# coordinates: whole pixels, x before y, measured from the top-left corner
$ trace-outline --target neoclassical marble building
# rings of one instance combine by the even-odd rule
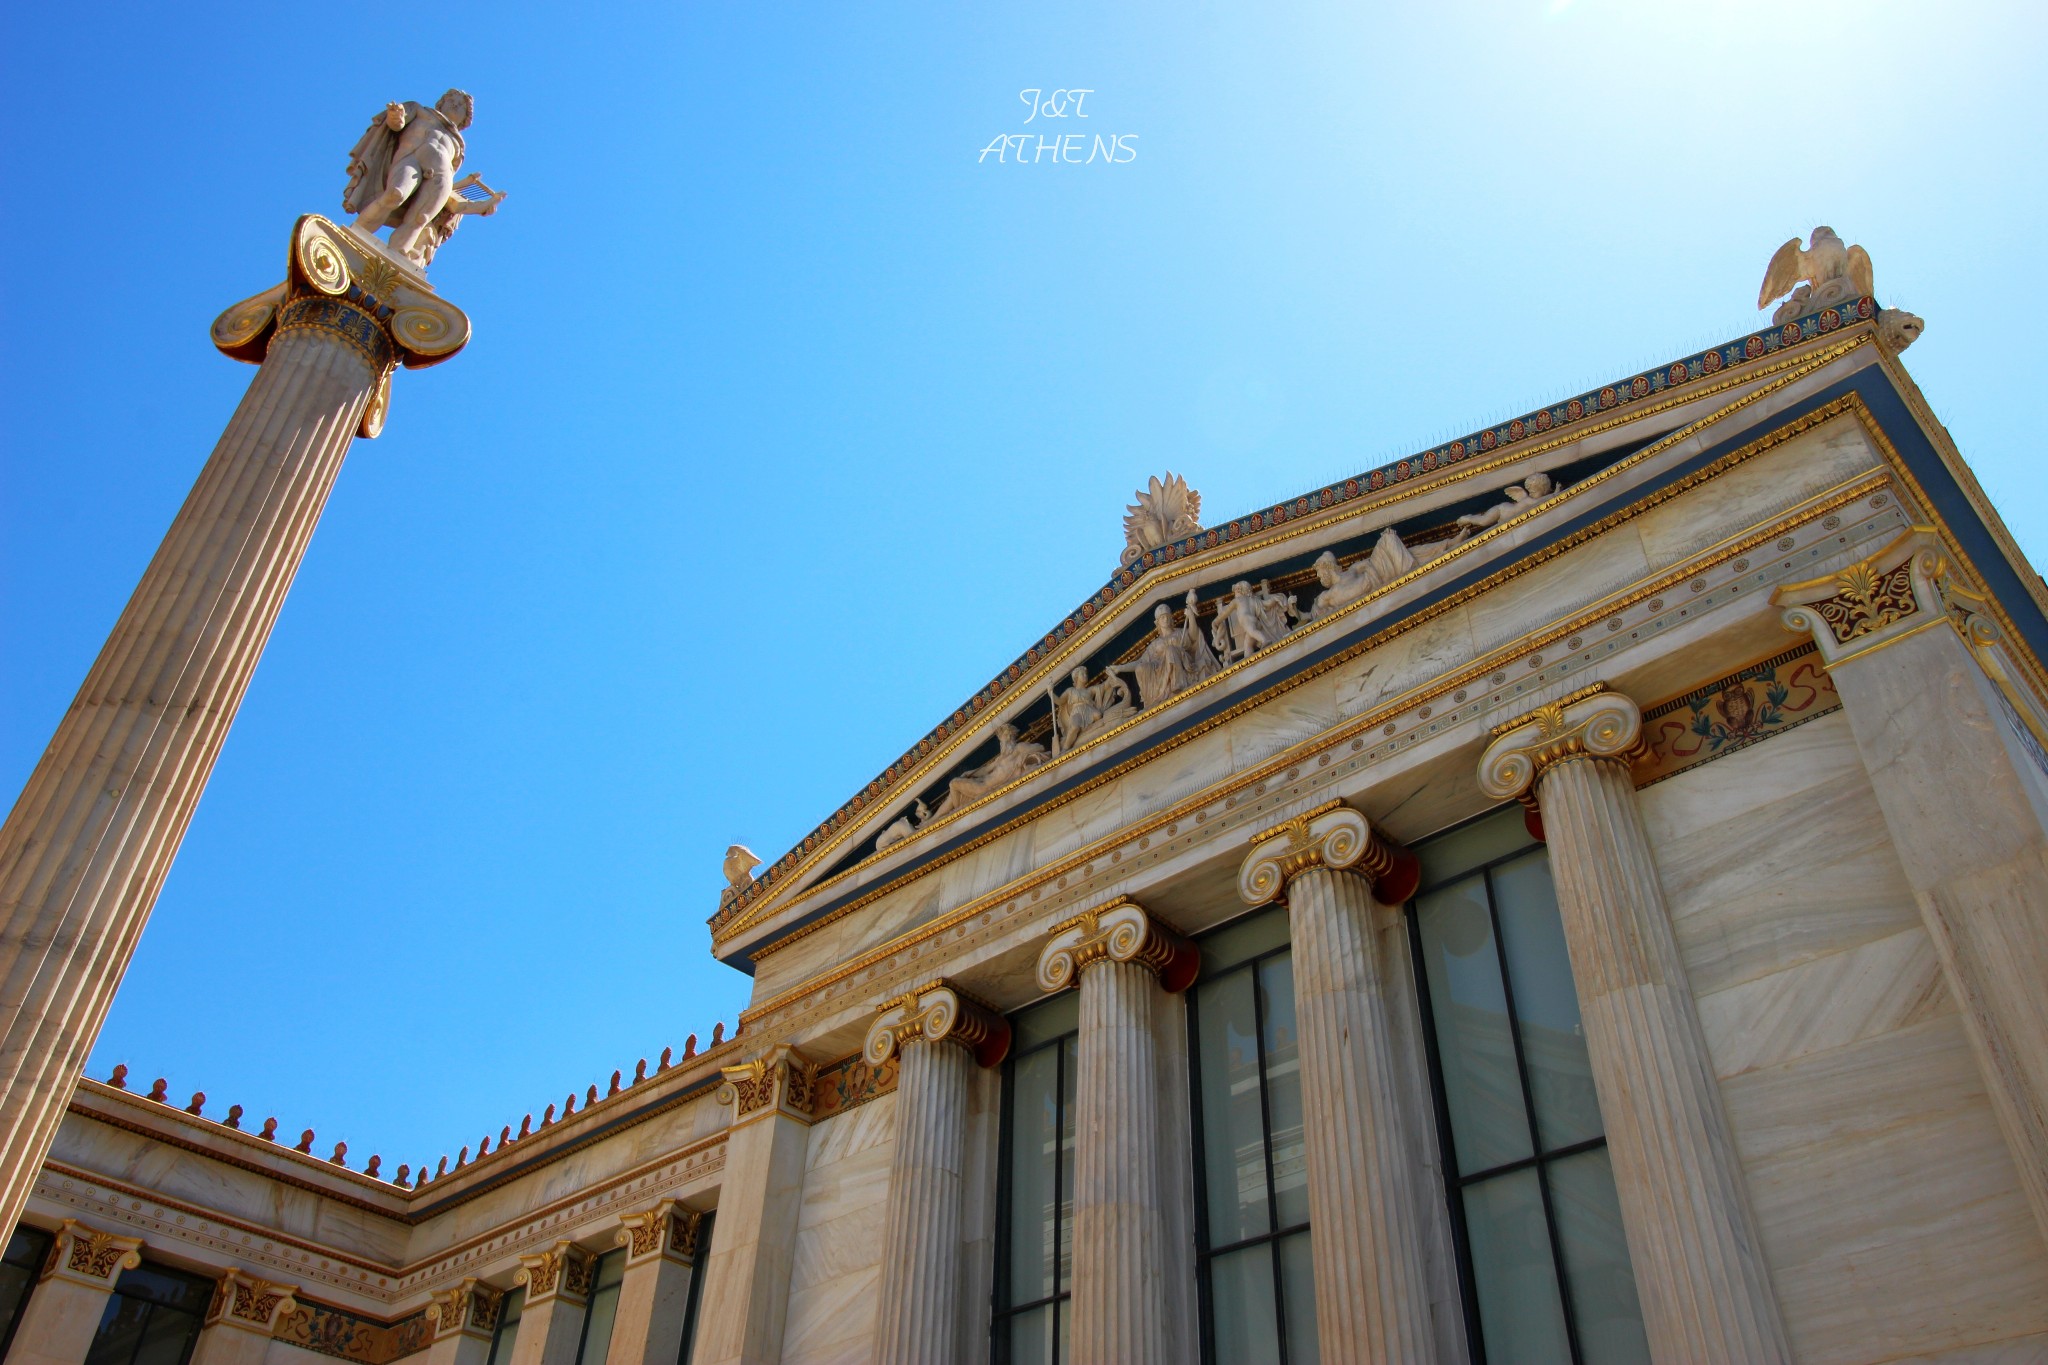
[[[7,1365],[315,1365],[322,1356],[377,1365],[824,1365],[828,1362],[2008,1362],[2048,1357],[2048,596],[1897,358],[1919,321],[1881,310],[1863,285],[1809,278],[1770,327],[1215,526],[1180,480],[1154,481],[1130,515],[1124,560],[1099,590],[770,866],[736,849],[713,925],[716,955],[755,980],[738,1031],[502,1132],[433,1175],[325,1151],[118,1079],[80,1082],[8,1251],[0,1292]]]

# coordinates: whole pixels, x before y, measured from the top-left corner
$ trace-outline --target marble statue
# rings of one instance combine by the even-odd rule
[[[1924,321],[1918,316],[1904,310],[1887,308],[1879,311],[1877,322],[1877,330],[1880,340],[1894,352],[1904,351],[1924,331]]]
[[[923,800],[919,799],[914,801],[912,810],[886,825],[878,835],[876,841],[876,852],[881,852],[910,837],[931,815]]]
[[[1348,566],[1340,566],[1333,551],[1326,550],[1315,561],[1314,568],[1322,588],[1311,610],[1310,620],[1320,620],[1361,599],[1410,571],[1416,565],[1416,558],[1391,527],[1381,533],[1370,553]]]
[[[1176,625],[1172,604],[1163,601],[1154,608],[1155,634],[1134,665],[1144,707],[1150,708],[1219,672],[1221,668],[1202,632],[1197,616],[1197,595],[1191,588],[1185,596],[1183,619]]]
[[[1070,686],[1053,697],[1053,752],[1055,756],[1074,749],[1091,737],[1124,722],[1137,712],[1130,684],[1114,670],[1106,670],[1095,683],[1088,682],[1088,670],[1084,667],[1075,667],[1070,676]]]
[[[1779,248],[1770,261],[1761,288],[1757,306],[1761,310],[1773,300],[1788,295],[1773,314],[1773,324],[1782,324],[1828,306],[1837,306],[1873,292],[1872,264],[1868,253],[1859,245],[1846,245],[1830,226],[1814,227],[1808,246],[1803,250],[1796,236]]]
[[[1231,594],[1220,603],[1211,630],[1211,637],[1224,665],[1239,661],[1283,638],[1301,614],[1291,594],[1272,591],[1269,581],[1262,581],[1255,590],[1248,581],[1240,580],[1233,584]]]
[[[755,881],[751,871],[763,861],[743,844],[730,845],[723,859],[723,873],[729,885],[736,891],[743,890]]]
[[[1461,543],[1478,532],[1492,527],[1552,493],[1557,485],[1549,474],[1537,472],[1518,484],[1511,485],[1501,490],[1509,501],[1490,506],[1478,513],[1464,515],[1457,519],[1458,531],[1454,541]]]
[[[1049,755],[1044,745],[1021,740],[1016,725],[1005,723],[997,727],[998,753],[985,764],[950,780],[945,797],[933,813],[931,818],[941,818],[1012,782],[1031,769],[1047,761]]]
[[[1136,502],[1128,506],[1125,521],[1126,545],[1119,560],[1124,564],[1134,563],[1143,553],[1199,531],[1200,494],[1188,487],[1185,479],[1169,472],[1163,482],[1157,475],[1150,478],[1147,488],[1135,492]]]
[[[483,186],[475,174],[458,183],[455,178],[465,155],[463,132],[473,120],[473,99],[465,92],[451,88],[432,108],[412,101],[387,103],[351,152],[342,208],[358,215],[351,226],[366,235],[392,225],[389,247],[424,270],[466,214],[493,214],[506,195]],[[462,193],[473,185],[485,189],[485,198],[471,200]]]

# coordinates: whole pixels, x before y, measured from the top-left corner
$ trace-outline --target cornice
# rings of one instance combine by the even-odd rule
[[[753,951],[757,960],[837,921],[1071,801],[1150,762],[1239,715],[1317,677],[1529,571],[1755,455],[1852,409],[1863,413],[1865,428],[1875,428],[1853,393],[1806,414],[1555,543],[1520,556],[1429,608],[1410,614],[1324,660],[1269,681],[1226,710],[1161,739],[1059,795],[1020,812],[956,847],[935,855],[869,887],[851,901]],[[1522,532],[1530,517],[1557,510],[1638,469],[1724,419],[1779,392],[1875,340],[1869,329],[1858,329],[1835,346],[1810,354],[1773,384],[1752,390],[1582,481],[1517,518],[1505,521],[1322,621],[1311,623],[1289,637],[1289,641],[1312,639],[1312,633],[1357,619],[1358,614],[1422,579]],[[1250,667],[1275,657],[1269,652],[1237,664],[1175,696],[1175,706],[1186,698],[1228,691]],[[1050,763],[984,799],[994,801],[1046,772]],[[816,895],[850,873],[806,889],[805,895]],[[758,1008],[742,1012],[742,1021],[759,1019]],[[1143,712],[1138,720],[1126,722],[1112,736],[1147,718]],[[1094,742],[1073,752],[1088,752]]]
[[[1842,310],[1830,308],[1780,326],[1767,328],[1432,449],[1209,529],[1142,556],[1136,568],[1120,568],[1102,589],[800,842],[739,893],[728,892],[711,920],[715,946],[721,946],[778,911],[784,889],[889,812],[878,808],[932,780],[952,754],[1023,696],[1027,706],[1085,642],[1097,636],[1104,609],[1139,586],[1154,596],[1177,575],[1158,576],[1149,571],[1190,561],[1206,567],[1253,544],[1267,550],[1290,538],[1531,456],[1758,379],[1799,361],[1790,354],[1833,332],[1874,341],[1876,302],[1866,297]],[[1458,473],[1399,488],[1449,465],[1459,465]],[[1492,461],[1480,458],[1497,449],[1504,453]]]

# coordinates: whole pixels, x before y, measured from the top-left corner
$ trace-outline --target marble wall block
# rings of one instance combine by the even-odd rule
[[[1843,714],[1831,715],[1641,790],[1640,802],[1744,1171],[1772,1281],[1797,1359],[1807,1362],[1998,1359],[2009,1347],[2022,1360],[2048,1326],[2048,1259],[1993,1116],[1968,1044]]]
[[[817,1365],[869,1360],[874,1330],[897,1098],[893,1092],[817,1124],[811,1129],[802,1202],[796,1229],[782,1358],[786,1365]]]

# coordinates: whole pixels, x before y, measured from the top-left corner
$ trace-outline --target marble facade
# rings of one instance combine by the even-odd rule
[[[506,1293],[525,1290],[511,1365],[576,1365],[593,1256],[628,1249],[611,1365],[670,1365],[685,1341],[704,1364],[987,1360],[1003,1257],[1009,1019],[1066,990],[1078,994],[1069,1317],[1077,1361],[1197,1361],[1208,1347],[1188,1014],[1207,932],[1284,905],[1298,1013],[1315,1327],[1324,1361],[1471,1361],[1475,1328],[1408,922],[1417,844],[1507,805],[1545,842],[1650,1357],[1659,1361],[1962,1362],[2048,1359],[2048,1030],[2038,985],[2048,950],[2048,598],[1886,341],[1874,300],[1861,296],[1241,520],[1205,530],[1182,483],[1171,514],[1142,519],[1105,590],[787,856],[731,877],[713,922],[715,954],[755,978],[740,1030],[431,1177],[397,1182],[97,1080],[78,1086],[24,1214],[60,1246],[29,1299],[8,1362],[76,1361],[118,1276],[78,1245],[209,1275],[223,1287],[195,1351],[205,1359],[485,1365]],[[1244,583],[1294,602],[1170,694],[1056,733],[1055,690],[1145,658],[1158,602],[1177,638],[1208,631]],[[1318,612],[1317,582],[1346,591]]]

